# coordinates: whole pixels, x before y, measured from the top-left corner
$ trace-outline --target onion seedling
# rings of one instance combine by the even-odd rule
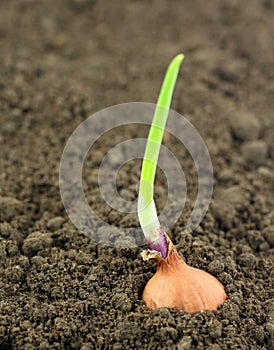
[[[141,253],[144,260],[155,259],[158,264],[157,273],[150,279],[145,287],[142,297],[149,309],[153,309],[161,307],[170,307],[179,308],[192,313],[199,311],[214,310],[228,298],[223,286],[217,279],[208,273],[202,270],[188,266],[185,262],[179,255],[170,239],[160,226],[153,197],[154,191],[154,182],[159,154],[172,97],[180,66],[184,58],[183,54],[179,54],[173,59],[168,68],[161,88],[148,137],[142,166],[138,200],[138,213],[139,221],[148,244],[149,249]]]

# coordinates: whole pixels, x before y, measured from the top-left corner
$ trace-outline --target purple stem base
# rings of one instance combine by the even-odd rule
[[[152,242],[153,241],[148,241],[148,245],[150,250],[159,252],[164,260],[165,259],[166,259],[168,251],[168,245],[164,232],[161,227],[158,230],[159,234],[159,238],[156,240]]]

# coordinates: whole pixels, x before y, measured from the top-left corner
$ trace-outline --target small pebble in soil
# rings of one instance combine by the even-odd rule
[[[213,260],[207,267],[208,272],[214,275],[216,275],[222,272],[223,272],[224,268],[224,264],[222,263],[218,260]]]
[[[49,233],[42,233],[38,231],[30,234],[25,240],[22,249],[24,254],[30,257],[34,256],[38,252],[46,248],[50,248],[52,245],[52,239]]]
[[[24,269],[30,268],[29,267],[30,265],[28,257],[24,256],[19,256],[18,261],[18,262],[21,268],[22,267]]]
[[[232,135],[237,139],[241,140],[242,141],[250,141],[258,139],[259,136],[261,131],[261,124],[256,116],[248,112],[242,111],[238,111],[234,113],[234,114],[231,118],[230,124],[231,126]]]
[[[263,230],[263,234],[266,240],[272,249],[274,246],[274,226],[270,226],[268,227]]]
[[[22,268],[18,265],[14,265],[14,266],[9,267],[5,269],[6,276],[9,281],[17,283],[21,281],[22,280],[24,276],[24,272]]]
[[[247,240],[250,246],[253,250],[255,250],[259,249],[259,247],[265,243],[265,241],[261,232],[256,230],[248,230],[246,233]]]
[[[222,309],[223,313],[228,320],[230,321],[229,324],[231,321],[235,321],[238,322],[240,318],[240,310],[238,306],[236,304],[229,302],[222,304]]]
[[[0,204],[1,208],[0,215],[0,220],[3,221],[8,221],[12,219],[14,217],[22,212],[23,208],[23,203],[15,198],[11,197],[1,197],[0,195]]]
[[[4,223],[0,223],[0,236],[5,237],[3,238],[8,238],[10,235],[12,231],[12,229],[11,225],[7,222],[2,222]]]
[[[192,341],[192,340],[191,336],[184,336],[179,342],[177,345],[177,349],[180,350],[187,350],[191,349]]]
[[[235,217],[236,211],[238,209],[244,208],[245,205],[248,200],[248,194],[239,186],[236,185],[222,190],[216,190],[215,193],[214,199],[211,204],[211,209],[214,217],[219,220],[228,227],[230,227],[234,217]]]
[[[239,264],[245,267],[247,267],[254,268],[257,264],[257,258],[251,253],[244,253],[239,256]]]
[[[233,177],[233,170],[228,168],[223,170],[218,174],[218,176],[219,180],[225,182],[229,182]]]
[[[31,265],[36,266],[42,265],[44,263],[45,259],[41,256],[37,255],[39,256],[34,256],[30,259],[31,263]]]
[[[226,285],[232,283],[233,281],[233,279],[231,275],[226,272],[222,272],[218,277],[218,278],[220,281],[221,282]]]
[[[6,248],[6,252],[8,257],[13,257],[18,255],[19,251],[19,250],[15,242],[13,241],[7,241]]]
[[[155,338],[161,342],[165,342],[169,340],[169,339],[176,340],[178,333],[176,329],[172,327],[163,327],[160,329],[155,334]]]
[[[112,298],[114,308],[120,310],[124,312],[129,312],[132,306],[131,300],[130,299],[126,293],[119,293],[114,295],[113,300]]]
[[[60,317],[56,317],[54,321],[55,327],[57,330],[64,330],[68,329],[69,331],[69,326],[67,322],[64,318]]]
[[[215,71],[216,74],[221,80],[234,83],[240,81],[242,77],[243,73],[243,67],[244,67],[241,61],[234,60],[232,61],[223,62]]]
[[[126,338],[135,337],[137,338],[141,336],[141,331],[139,325],[135,322],[131,322],[127,320],[124,320],[119,322],[118,321],[115,332],[115,336],[117,339],[118,340],[122,340]]]
[[[50,219],[47,224],[48,229],[52,230],[53,231],[57,230],[61,228],[63,223],[64,223],[64,219],[61,217],[57,217]]]
[[[216,339],[221,337],[222,335],[222,325],[219,321],[215,320],[216,321],[213,321],[209,328],[209,334],[212,339]]]
[[[242,152],[245,158],[250,161],[254,164],[258,166],[259,165],[263,165],[265,162],[267,155],[267,146],[265,142],[261,140],[254,140],[256,141],[245,142],[242,146]]]
[[[270,179],[271,177],[274,178],[274,172],[273,174],[269,168],[264,166],[260,166],[257,171],[258,171],[259,174],[263,177],[267,179]]]

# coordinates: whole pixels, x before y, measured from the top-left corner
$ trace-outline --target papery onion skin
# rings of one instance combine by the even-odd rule
[[[202,270],[188,266],[179,255],[169,239],[170,248],[167,259],[163,259],[158,256],[154,256],[158,261],[158,266],[157,271],[154,276],[150,279],[145,287],[142,298],[146,303],[148,309],[154,309],[164,307],[178,308],[191,313],[209,310],[214,311],[227,299],[227,295],[223,286],[217,279],[210,274]]]

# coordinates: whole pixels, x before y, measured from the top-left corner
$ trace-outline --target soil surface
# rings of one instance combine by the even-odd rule
[[[270,0],[245,2],[236,0],[187,1],[173,0],[142,1],[46,0],[0,0],[0,124],[0,349],[175,349],[179,350],[271,349],[274,343],[273,253],[274,243],[274,208],[273,204],[274,182],[274,117],[274,2]],[[99,110],[118,103],[134,101],[155,102],[166,67],[171,58],[181,51],[186,57],[176,89],[172,107],[190,120],[203,137],[212,158],[215,176],[214,198],[206,216],[194,232],[186,234],[184,230],[196,193],[195,168],[191,159],[173,139],[165,140],[184,167],[189,189],[189,197],[182,215],[169,233],[181,254],[190,265],[210,272],[224,284],[229,298],[216,312],[195,313],[194,317],[184,311],[164,308],[149,312],[141,298],[143,288],[156,269],[155,263],[142,261],[140,254],[142,248],[124,249],[109,248],[92,241],[72,225],[65,211],[60,197],[58,176],[60,160],[66,141],[75,128],[90,115]],[[89,153],[85,164],[84,179],[86,195],[90,203],[106,222],[122,227],[136,226],[136,215],[125,215],[106,207],[96,188],[98,165],[106,152],[124,138],[145,135],[129,128],[126,133],[119,130]],[[135,187],[140,173],[140,161],[125,165],[119,172],[118,180],[121,196],[136,199]],[[160,171],[156,184],[156,200],[159,209],[167,197],[164,176]]]

